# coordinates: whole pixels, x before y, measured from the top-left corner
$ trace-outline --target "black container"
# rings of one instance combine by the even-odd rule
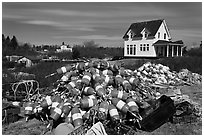
[[[156,100],[154,104],[153,104],[149,107],[143,111],[142,111],[140,115],[144,118],[140,121],[141,129],[145,131],[151,132],[158,128],[168,121],[174,114],[176,112],[176,108],[175,108],[173,100],[171,98],[164,95],[157,100]]]

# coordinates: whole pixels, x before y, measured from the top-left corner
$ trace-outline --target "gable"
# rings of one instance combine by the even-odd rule
[[[130,29],[135,35],[134,36],[135,38],[140,37],[142,37],[142,34],[141,33],[144,29],[149,31],[149,35],[148,36],[150,37],[155,36],[155,35],[157,32],[159,28],[164,20],[153,20],[151,21],[139,22],[131,24],[130,26],[123,37],[123,39],[128,38],[127,32],[128,33]]]

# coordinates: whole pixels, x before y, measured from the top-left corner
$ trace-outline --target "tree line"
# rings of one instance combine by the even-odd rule
[[[2,34],[2,54],[3,56],[12,55],[23,55],[21,56],[30,55],[36,55],[37,53],[32,49],[31,44],[27,43],[24,43],[20,44],[17,39],[16,36],[14,36],[11,38],[8,36],[4,36],[6,35]]]

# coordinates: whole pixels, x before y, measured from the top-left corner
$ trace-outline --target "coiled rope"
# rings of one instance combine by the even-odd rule
[[[17,82],[12,84],[12,89],[14,93],[14,98],[16,101],[16,92],[17,92],[20,85],[24,85],[25,86],[25,90],[27,95],[26,95],[25,99],[28,99],[29,101],[30,96],[34,95],[37,91],[39,95],[39,83],[35,80],[22,80],[24,81]],[[36,82],[36,87],[34,87],[34,85]]]

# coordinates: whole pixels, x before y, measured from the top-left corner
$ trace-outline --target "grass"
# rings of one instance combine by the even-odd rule
[[[125,59],[121,61],[124,62],[125,68],[128,68],[134,70],[138,68],[144,64],[144,63],[149,62],[155,63],[158,64],[160,63],[161,64],[169,67],[171,71],[177,71],[177,72],[181,70],[181,69],[185,69],[185,68],[191,71],[192,72],[202,74],[202,57],[196,57],[198,56],[191,57],[185,56],[187,57],[180,57],[170,58],[152,59]]]
[[[202,119],[200,119],[193,123],[183,123],[175,124],[169,123],[171,122],[166,123],[157,129],[152,132],[146,132],[141,130],[137,130],[137,135],[202,135]],[[2,128],[2,134],[5,135],[40,135],[45,130],[46,126],[41,122],[35,119],[28,121],[30,122],[25,122],[25,119],[22,119],[22,120],[12,123],[8,125],[3,125]],[[202,98],[202,86],[200,85],[195,85],[193,86],[185,86],[181,87],[181,90],[182,94],[186,94],[187,95],[194,101],[200,104],[201,106]],[[54,133],[49,132],[45,135],[51,135]]]

